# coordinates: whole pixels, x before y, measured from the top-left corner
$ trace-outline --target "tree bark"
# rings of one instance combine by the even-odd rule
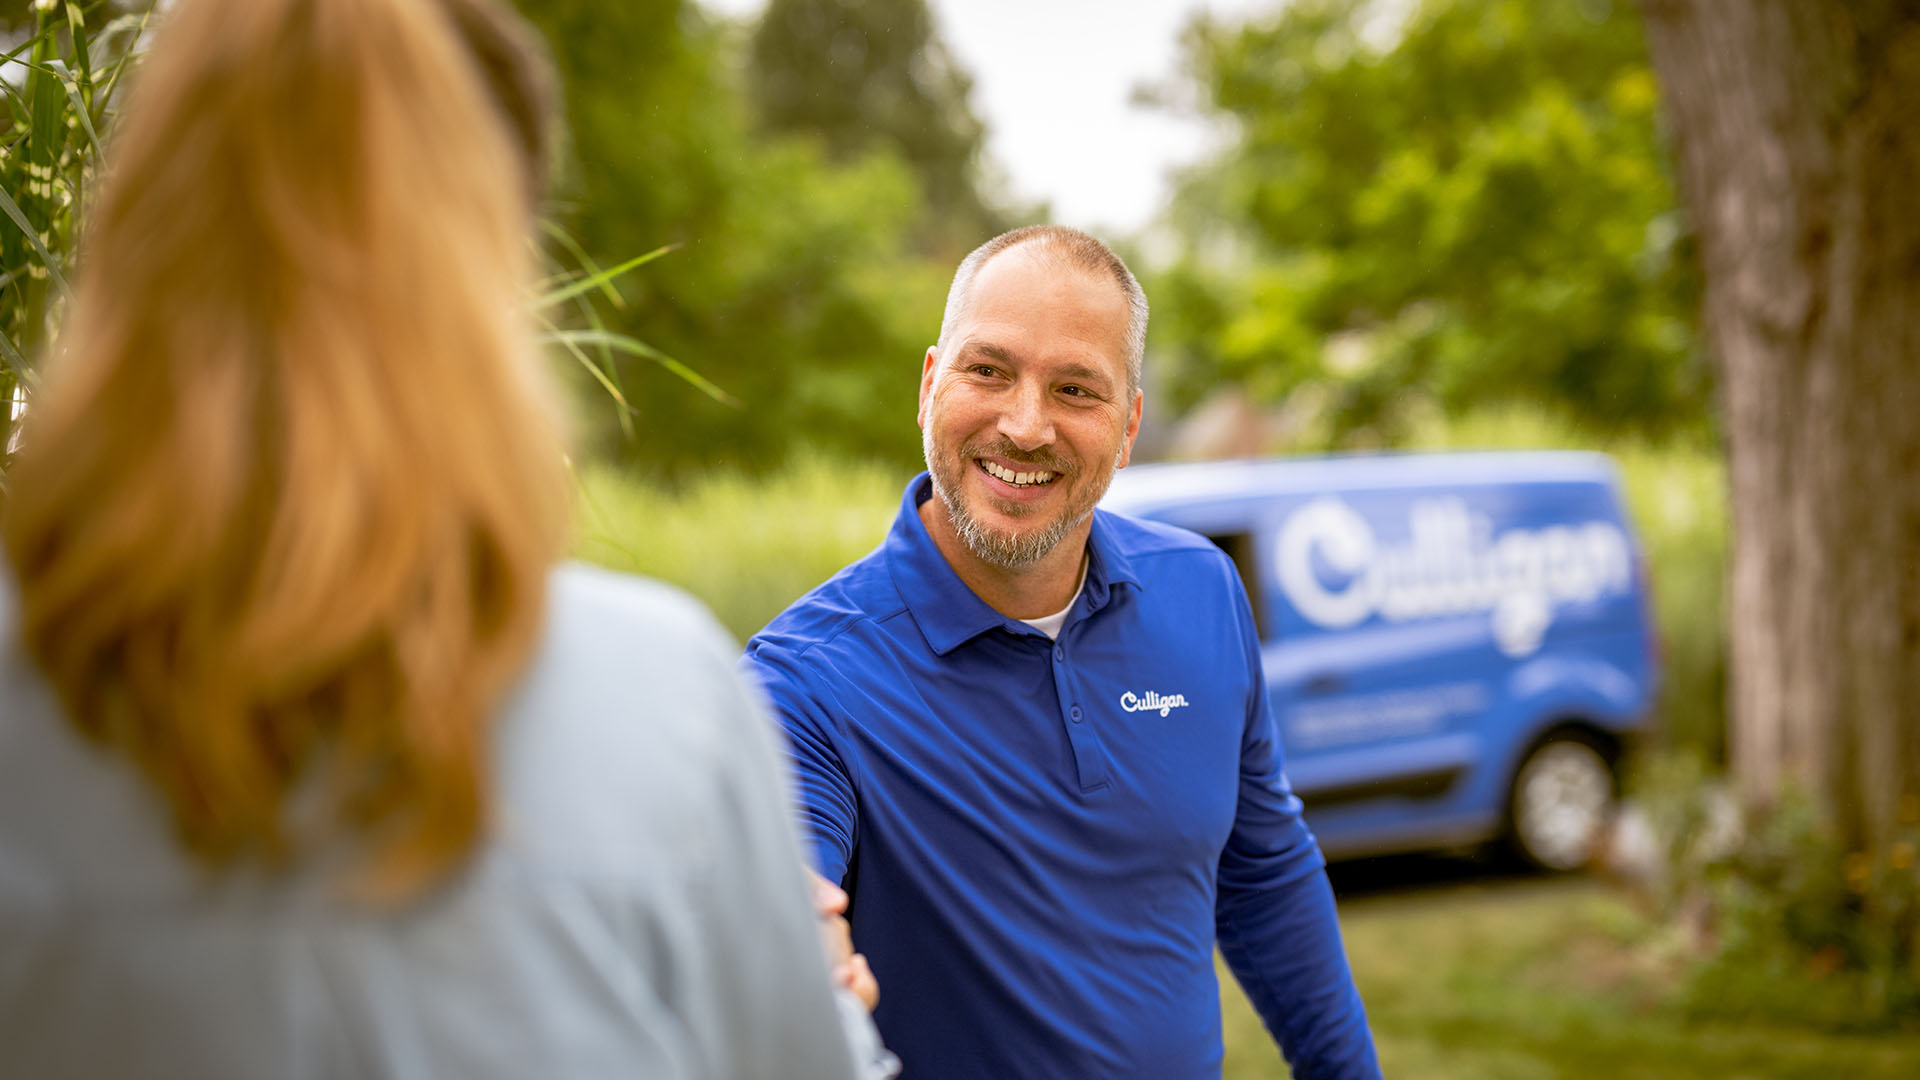
[[[1920,793],[1920,394],[1920,17],[1920,4],[1906,0],[1643,0],[1652,65],[1662,82],[1681,190],[1700,240],[1706,281],[1705,328],[1720,378],[1734,529],[1730,589],[1730,741],[1733,770],[1748,799],[1767,803],[1789,782],[1803,786],[1829,811],[1849,844],[1878,847],[1893,829],[1902,796]]]

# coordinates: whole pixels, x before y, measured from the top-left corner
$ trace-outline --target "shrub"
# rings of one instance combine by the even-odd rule
[[[1645,762],[1632,785],[1662,847],[1662,871],[1652,892],[1654,910],[1681,929],[1689,970],[1679,1002],[1695,1018],[1787,1022],[1837,1031],[1920,1028],[1920,799],[1906,798],[1895,834],[1873,851],[1847,851],[1811,800],[1790,789],[1769,806],[1727,819],[1732,801],[1694,755],[1665,755]]]

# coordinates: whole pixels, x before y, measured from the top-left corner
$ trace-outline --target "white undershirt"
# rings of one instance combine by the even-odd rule
[[[1072,596],[1064,607],[1052,614],[1033,619],[1022,619],[1021,621],[1041,631],[1051,639],[1056,639],[1064,623],[1065,618],[1083,590],[1089,564],[1089,557],[1084,555],[1078,583]]]

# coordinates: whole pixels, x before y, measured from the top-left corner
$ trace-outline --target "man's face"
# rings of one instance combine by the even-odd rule
[[[1140,416],[1140,400],[1127,388],[1126,337],[1129,310],[1118,283],[1015,247],[994,257],[977,273],[966,309],[948,338],[946,356],[931,348],[925,360],[919,410],[923,447],[934,487],[962,541],[975,556],[1001,569],[1019,569],[1038,560],[1087,520],[1118,468],[1126,464]]]

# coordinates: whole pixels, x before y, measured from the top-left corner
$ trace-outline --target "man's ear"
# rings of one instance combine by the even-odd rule
[[[920,382],[916,422],[923,430],[926,425],[927,412],[934,375],[938,367],[938,357],[937,346],[929,346],[924,356],[922,377]]]
[[[1130,463],[1132,448],[1137,437],[1143,412],[1144,391],[1134,391],[1126,432],[1123,439],[1123,445],[1119,467],[1124,467]]]

